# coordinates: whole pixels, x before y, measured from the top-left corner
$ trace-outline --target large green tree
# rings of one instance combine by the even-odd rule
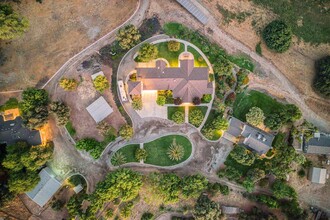
[[[248,150],[243,146],[239,145],[236,145],[233,150],[230,152],[230,156],[239,163],[243,165],[250,166],[254,163],[256,157],[255,154]]]
[[[285,22],[278,20],[274,20],[265,27],[262,33],[263,38],[268,48],[276,52],[282,53],[288,50],[291,46],[292,34],[291,28],[287,26]]]
[[[125,50],[131,49],[133,47],[138,43],[139,43],[141,36],[138,30],[135,26],[130,24],[120,29],[117,34],[117,39],[121,48]]]
[[[209,199],[207,195],[201,195],[198,199],[196,203],[193,211],[193,215],[196,220],[211,220],[220,219],[221,212],[219,204]]]
[[[246,115],[246,121],[250,124],[254,126],[256,126],[261,125],[264,121],[265,117],[263,112],[262,109],[261,109],[257,107],[252,107]]]
[[[132,126],[131,126],[127,124],[128,125],[124,125],[120,128],[119,133],[120,136],[127,140],[131,139],[134,133]]]
[[[196,174],[198,175],[193,175],[184,177],[182,187],[182,193],[185,198],[194,198],[199,196],[207,187],[208,182],[206,178],[204,176],[200,175]]]
[[[65,125],[66,125],[69,120],[70,116],[70,108],[62,102],[58,101],[54,102],[52,102],[49,106],[50,112],[54,113],[56,115],[57,123],[57,124],[62,126]]]
[[[27,126],[28,127],[32,129],[38,128],[45,124],[47,122],[48,118],[48,107],[47,109],[48,101],[48,95],[46,91],[42,89],[29,88],[25,90],[24,90],[22,94],[22,101],[20,107],[22,115],[22,117]]]
[[[19,37],[23,35],[23,33],[27,31],[29,27],[29,21],[14,11],[10,5],[4,4],[0,4],[0,39],[3,40],[10,40]]]
[[[315,62],[316,76],[315,76],[313,85],[314,89],[326,97],[330,98],[330,56],[326,56]]]
[[[157,58],[158,53],[158,49],[155,45],[148,43],[144,43],[140,48],[138,54],[138,60],[141,62],[148,62],[152,60]]]
[[[277,180],[273,183],[272,188],[274,196],[278,199],[283,199],[287,198],[289,199],[298,197],[297,196],[297,194],[293,188],[285,183],[283,180]]]

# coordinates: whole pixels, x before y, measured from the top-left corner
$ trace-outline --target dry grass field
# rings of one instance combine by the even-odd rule
[[[137,6],[137,0],[96,0],[92,1],[88,0],[68,0],[45,1],[41,4],[37,3],[36,1],[22,0],[20,4],[12,4],[16,9],[30,21],[30,29],[23,37],[9,42],[2,42],[1,46],[8,58],[7,62],[0,70],[0,85],[1,91],[19,89],[23,89],[30,86],[42,85],[51,76],[71,57],[87,46],[125,21],[135,10]]]

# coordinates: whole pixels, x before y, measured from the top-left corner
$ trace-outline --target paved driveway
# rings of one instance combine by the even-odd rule
[[[167,119],[167,107],[157,105],[156,101],[157,97],[157,91],[143,91],[142,95],[143,109],[139,111],[137,111],[141,118],[152,117],[156,117],[160,118]]]

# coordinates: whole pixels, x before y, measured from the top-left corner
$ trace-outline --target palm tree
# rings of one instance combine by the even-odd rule
[[[174,138],[172,143],[169,148],[167,152],[168,157],[169,155],[170,160],[173,160],[178,161],[182,159],[184,155],[184,150],[183,146],[176,143],[176,139]]]
[[[118,166],[123,164],[126,163],[126,157],[121,153],[123,152],[116,152],[112,157],[111,162],[114,166]]]

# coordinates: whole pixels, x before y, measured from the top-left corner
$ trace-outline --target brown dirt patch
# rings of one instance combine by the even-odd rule
[[[110,1],[106,0],[70,0],[45,1],[41,4],[34,1],[23,0],[20,4],[14,4],[14,7],[30,21],[30,30],[22,37],[13,41],[8,44],[3,43],[2,46],[9,60],[1,69],[0,82],[0,87],[4,90],[22,89],[30,86],[41,85],[61,67],[68,59],[88,45],[93,42],[119,25],[123,22],[133,13],[137,6],[137,0],[114,0]]]
[[[110,89],[106,90],[103,94],[101,94],[95,90],[92,80],[91,75],[96,71],[92,69],[87,70],[73,71],[69,73],[66,77],[70,77],[75,78],[78,82],[80,79],[80,83],[78,87],[75,91],[67,92],[59,87],[56,88],[56,92],[53,98],[54,100],[58,99],[63,101],[70,107],[71,111],[70,119],[76,131],[75,139],[80,139],[90,137],[94,138],[99,141],[103,141],[103,136],[99,134],[97,127],[96,129],[97,124],[85,108],[102,95],[110,105],[113,108],[114,112],[103,120],[107,122],[118,131],[121,126],[125,123],[125,119],[121,115],[113,99]],[[111,79],[112,69],[107,66],[101,66],[101,69],[111,84]]]

